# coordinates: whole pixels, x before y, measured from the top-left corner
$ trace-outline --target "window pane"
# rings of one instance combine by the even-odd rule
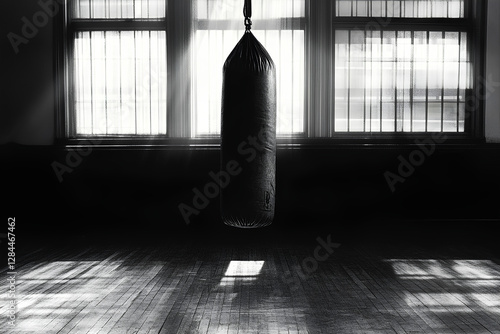
[[[74,18],[79,19],[106,19],[129,18],[136,18],[140,19],[151,18],[161,18],[165,17],[165,0],[76,0],[75,3],[74,14]]]
[[[336,34],[335,123],[337,132],[433,132],[437,131],[464,132],[466,92],[469,88],[469,63],[466,55],[467,45],[467,33],[457,32],[392,31],[358,31],[338,30]]]
[[[336,0],[336,10],[337,16],[364,17],[391,17],[414,18],[464,18],[464,0],[373,0],[366,1],[358,0]]]
[[[252,0],[252,20],[256,22],[261,19],[274,19],[298,17],[305,17],[305,0]],[[240,0],[196,0],[196,19],[221,20],[238,20],[243,22],[243,9],[244,1]]]
[[[134,134],[147,135],[166,134],[166,37],[165,32],[150,31],[119,31],[96,32],[80,32],[76,34],[74,59],[75,111],[77,135],[117,135]]]
[[[291,29],[286,20],[296,17],[302,17],[305,13],[305,0],[288,1],[274,0],[262,0],[252,2],[252,18],[254,22],[252,31],[256,37],[265,47],[276,64],[277,73],[277,132],[279,136],[286,136],[304,132],[305,76],[305,38],[303,29]],[[223,63],[244,33],[243,16],[243,2],[234,0],[225,1],[217,0],[197,0],[196,5],[196,17],[200,20],[208,20],[205,25],[199,25],[195,35],[194,94],[194,104],[192,122],[193,136],[220,135],[221,98],[222,88],[222,73]],[[218,20],[224,20],[224,26],[210,25]],[[258,19],[276,19],[271,21],[259,25]]]

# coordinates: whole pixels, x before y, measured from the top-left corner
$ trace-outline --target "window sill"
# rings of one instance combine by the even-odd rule
[[[277,138],[278,149],[335,149],[382,148],[396,148],[415,147],[419,143],[433,141],[437,146],[454,148],[459,147],[474,147],[481,146],[487,142],[483,139],[478,139],[466,134],[448,133],[438,135],[431,133],[391,134],[387,133],[369,134],[349,134],[339,134],[332,138],[305,138],[301,137],[291,138]],[[220,146],[220,138],[164,138],[152,136],[146,136],[138,138],[124,137],[86,137],[58,140],[55,146],[64,147],[68,149],[82,147],[92,147],[96,149],[127,150],[218,150]]]

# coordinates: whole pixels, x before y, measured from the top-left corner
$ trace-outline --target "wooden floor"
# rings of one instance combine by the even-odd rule
[[[486,251],[423,247],[417,245],[357,244],[339,244],[327,252],[316,239],[302,245],[276,242],[234,243],[188,241],[184,240],[167,241],[153,245],[97,243],[93,244],[78,243],[35,249],[18,258],[17,297],[17,326],[10,328],[5,323],[8,302],[3,292],[1,302],[1,333],[169,333],[455,333],[500,333],[500,261]],[[6,274],[5,267],[1,273],[3,282]],[[326,243],[328,236],[320,236]],[[315,254],[321,261],[313,260]]]

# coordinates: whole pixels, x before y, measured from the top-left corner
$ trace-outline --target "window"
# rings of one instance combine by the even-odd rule
[[[304,60],[305,52],[305,0],[254,0],[252,4],[253,10],[253,21],[252,32],[260,42],[264,45],[276,64],[277,76],[277,130],[278,136],[304,134],[305,102],[305,64]],[[198,0],[197,5],[195,43],[196,47],[196,56],[194,76],[195,90],[195,115],[193,125],[196,136],[220,134],[222,71],[223,63],[237,42],[243,36],[244,28],[242,21],[242,7],[243,1],[235,0],[222,1],[206,0]]]
[[[160,135],[171,137],[196,137],[217,136],[220,132],[220,115],[223,62],[243,33],[242,5],[236,0],[228,1],[198,0],[186,7],[176,5],[168,7],[165,0],[77,0],[71,3],[69,29],[71,52],[69,63],[69,136],[97,135],[120,136]],[[278,133],[284,136],[304,132],[305,75],[304,56],[305,1],[261,0],[254,3],[254,16],[253,33],[264,44],[277,64],[278,116]],[[193,27],[187,23],[192,14]],[[167,54],[168,46],[172,46],[172,52]],[[167,36],[169,30],[178,32]],[[168,26],[168,20],[177,21]],[[168,76],[171,92],[167,85]]]
[[[428,18],[463,18],[464,16],[466,1],[462,0],[370,0],[337,0],[335,5],[336,7],[336,16],[341,17],[375,17]]]
[[[367,138],[385,135],[424,134],[428,132],[444,132],[467,136],[481,133],[481,102],[475,100],[483,57],[480,22],[483,0],[253,0],[253,33],[266,48],[277,65],[277,137],[308,138],[348,138],[359,136]],[[64,137],[74,138],[90,136],[137,138],[217,138],[220,133],[220,115],[223,62],[243,34],[243,0],[68,0],[66,36],[66,93]]]
[[[161,0],[142,1],[138,0],[112,1],[77,0],[73,2],[72,12],[71,33],[73,37],[73,54],[70,60],[73,87],[72,94],[72,119],[73,131],[75,135],[159,135],[167,133],[166,96],[167,92],[165,10],[165,2]]]
[[[423,31],[374,31],[370,32],[343,30],[336,30],[336,82],[335,131],[370,132],[464,132],[466,91],[470,89],[470,70],[467,54],[467,32]]]
[[[335,29],[335,87],[334,132],[465,132],[465,111],[466,95],[471,89],[471,70],[469,52],[468,26],[449,19],[454,18],[464,19],[464,0],[436,1],[351,1],[341,0],[336,2],[336,16],[340,18],[375,17],[390,18],[376,30],[368,29],[361,30],[356,29],[360,25],[355,21],[344,21],[345,27]],[[397,26],[391,23],[391,18],[412,18],[407,20],[397,22]],[[424,23],[423,18],[436,19]]]

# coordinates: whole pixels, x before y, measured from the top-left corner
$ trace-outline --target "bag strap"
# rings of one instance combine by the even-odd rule
[[[246,29],[247,32],[250,31],[252,23],[251,19],[252,13],[252,4],[251,0],[243,0],[245,1],[244,3],[243,14],[245,18],[244,22]]]

